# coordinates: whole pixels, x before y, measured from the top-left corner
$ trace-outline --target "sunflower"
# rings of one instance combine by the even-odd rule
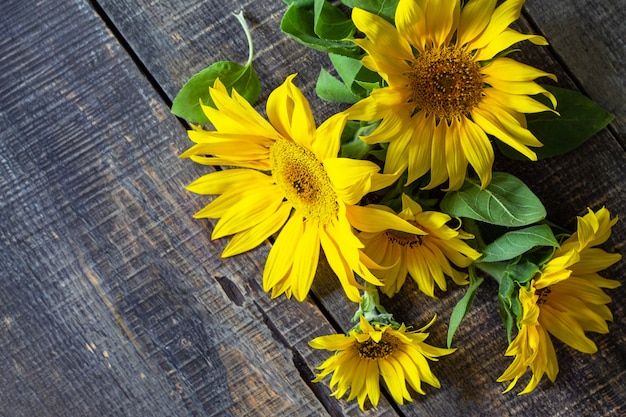
[[[610,235],[612,226],[616,223],[617,218],[611,219],[610,214],[605,207],[594,213],[591,209],[585,216],[578,218],[578,230],[566,240],[543,267],[537,278],[531,281],[529,288],[524,287],[520,288],[519,295],[523,313],[520,331],[507,350],[506,355],[515,357],[513,362],[499,378],[497,382],[511,381],[505,392],[511,390],[529,366],[533,375],[521,394],[532,392],[545,373],[553,383],[558,372],[558,365],[554,348],[549,334],[575,349],[585,353],[594,353],[598,350],[596,344],[584,334],[588,331],[604,334],[608,333],[607,321],[612,321],[612,315],[607,305],[612,299],[602,290],[615,288],[621,285],[618,281],[604,278],[598,275],[598,271],[605,269],[621,259],[621,255],[608,253],[601,249],[592,247],[604,243]]]
[[[392,222],[398,228],[407,232],[418,230],[387,212],[355,206],[366,193],[390,185],[398,176],[379,174],[379,167],[373,163],[337,157],[340,145],[340,137],[346,121],[345,115],[338,114],[328,119],[317,130],[308,102],[302,93],[292,82],[293,74],[267,98],[267,121],[243,98],[233,89],[231,97],[218,79],[210,92],[216,108],[201,106],[215,128],[210,131],[196,127],[188,132],[190,139],[196,143],[181,155],[202,164],[234,167],[202,176],[186,188],[198,194],[220,195],[195,214],[195,218],[219,218],[212,233],[212,239],[233,236],[221,255],[226,258],[253,249],[275,233],[280,231],[269,253],[263,275],[264,291],[272,291],[272,298],[284,293],[302,301],[310,289],[317,267],[321,248],[351,301],[360,301],[359,289],[363,288],[356,280],[354,272],[370,284],[381,284],[368,268],[378,267],[361,250],[363,246],[353,232],[352,225]]]
[[[426,359],[434,360],[438,357],[452,353],[455,349],[438,348],[424,343],[429,334],[423,332],[434,322],[435,318],[427,325],[419,330],[408,331],[404,323],[395,329],[391,325],[371,324],[361,314],[359,325],[350,331],[348,335],[327,335],[316,338],[309,343],[313,348],[337,352],[318,367],[321,371],[313,381],[319,382],[332,373],[330,385],[334,391],[332,395],[341,399],[350,388],[349,401],[356,398],[362,410],[367,397],[375,408],[378,404],[380,396],[379,376],[381,375],[394,400],[402,405],[405,400],[412,401],[406,382],[418,393],[425,394],[421,384],[425,382],[436,388],[440,388],[440,382],[432,372]]]
[[[434,297],[434,283],[442,290],[446,291],[446,282],[444,274],[450,277],[459,285],[467,284],[467,274],[452,268],[451,262],[459,267],[466,267],[482,255],[463,241],[474,237],[459,229],[453,229],[446,225],[451,219],[448,215],[434,211],[423,211],[420,205],[406,195],[402,195],[402,211],[397,215],[420,229],[420,233],[409,233],[388,229],[373,233],[362,233],[358,236],[365,245],[364,251],[375,262],[382,265],[394,265],[390,268],[374,271],[374,275],[382,281],[384,286],[380,288],[390,298],[400,290],[408,274],[414,279],[421,291],[430,297]]]
[[[472,0],[462,5],[460,0],[400,0],[395,13],[395,27],[381,17],[357,8],[353,9],[352,18],[356,26],[368,38],[353,40],[368,53],[362,60],[363,65],[381,75],[387,85],[372,91],[370,96],[360,101],[347,110],[350,119],[381,122],[373,134],[360,138],[370,144],[389,142],[384,172],[408,169],[408,184],[430,172],[430,181],[425,188],[433,188],[449,180],[448,189],[455,190],[462,185],[469,163],[479,176],[483,189],[491,180],[494,151],[487,135],[492,135],[533,161],[537,156],[528,146],[541,147],[541,143],[526,127],[525,114],[553,110],[528,96],[543,94],[556,106],[556,98],[532,80],[542,76],[556,80],[555,76],[508,58],[503,51],[519,41],[527,40],[538,45],[547,45],[544,37],[520,33],[507,27],[519,17],[524,0],[507,0],[496,8],[496,0]]]

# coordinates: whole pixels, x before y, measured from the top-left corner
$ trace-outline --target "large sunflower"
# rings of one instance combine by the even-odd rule
[[[459,285],[467,284],[467,274],[459,271],[452,267],[451,262],[459,267],[466,267],[482,255],[463,241],[474,237],[459,229],[452,229],[447,224],[451,219],[448,215],[434,211],[423,211],[420,205],[406,195],[402,195],[402,211],[397,215],[422,230],[418,235],[388,229],[374,233],[362,232],[359,236],[365,247],[364,252],[380,265],[392,265],[392,267],[373,272],[385,284],[380,289],[388,296],[392,296],[400,290],[408,274],[414,279],[421,291],[430,297],[434,297],[434,284],[445,291],[447,286],[444,274],[450,277]]]
[[[354,272],[371,284],[381,285],[368,269],[377,266],[360,250],[363,246],[353,232],[352,226],[382,223],[406,232],[416,232],[415,227],[384,211],[355,206],[366,193],[388,186],[396,176],[379,174],[379,167],[373,163],[337,157],[340,145],[340,137],[347,118],[340,113],[328,119],[317,130],[308,102],[302,93],[292,82],[293,74],[267,98],[267,121],[233,89],[231,97],[218,79],[210,92],[216,108],[201,106],[216,130],[209,131],[197,128],[188,132],[189,136],[196,144],[181,155],[203,164],[237,167],[204,175],[188,186],[189,190],[199,194],[220,195],[194,216],[198,218],[219,218],[212,234],[213,239],[233,235],[221,256],[226,257],[242,253],[256,247],[276,232],[281,230],[269,254],[263,276],[264,289],[272,292],[273,298],[283,293],[303,301],[310,288],[317,268],[321,246],[331,267],[338,277],[348,297],[353,301],[360,301],[359,289],[364,288],[357,283]]]
[[[438,348],[424,343],[429,334],[423,332],[434,322],[434,318],[426,327],[409,332],[404,324],[395,329],[390,325],[370,324],[361,314],[359,326],[350,331],[348,335],[333,335],[321,336],[311,341],[310,345],[314,348],[337,352],[318,367],[321,371],[313,381],[317,383],[332,373],[330,385],[334,391],[332,395],[341,399],[350,390],[348,401],[356,398],[362,410],[367,397],[375,408],[378,404],[380,396],[379,380],[381,375],[394,400],[402,405],[404,400],[412,401],[406,382],[418,393],[425,394],[421,382],[425,382],[439,389],[440,383],[429,367],[427,359],[436,361],[438,357],[452,353],[455,349]]]
[[[367,144],[389,142],[384,172],[394,172],[408,167],[408,184],[430,171],[430,181],[425,188],[433,188],[449,180],[448,189],[457,189],[463,184],[469,162],[479,176],[484,188],[491,180],[494,151],[487,135],[492,135],[532,160],[536,160],[536,154],[527,146],[543,146],[526,127],[525,114],[552,110],[528,95],[544,94],[556,106],[555,97],[532,80],[542,76],[557,80],[553,75],[518,62],[500,53],[519,41],[528,40],[537,45],[547,45],[544,37],[520,33],[507,27],[519,17],[524,0],[507,0],[496,8],[496,0],[471,0],[462,7],[460,0],[400,0],[395,15],[395,27],[381,17],[357,8],[353,9],[352,18],[356,26],[368,38],[355,40],[368,54],[362,59],[363,65],[380,74],[386,83],[385,87],[375,89],[368,98],[360,101],[347,110],[350,119],[369,121],[380,120],[380,124],[372,134],[362,138]]]
[[[612,300],[602,289],[607,288],[615,288],[621,285],[618,281],[602,278],[597,272],[607,268],[621,259],[621,255],[608,253],[601,249],[592,247],[606,242],[617,219],[611,219],[607,209],[603,208],[597,212],[589,211],[585,216],[578,219],[578,230],[564,242],[542,269],[537,278],[533,280],[528,288],[522,287],[519,293],[523,314],[520,331],[507,350],[506,355],[515,357],[512,363],[498,380],[500,382],[512,380],[505,392],[511,390],[530,366],[532,377],[520,395],[534,390],[544,374],[553,382],[558,372],[558,365],[555,351],[550,338],[550,334],[570,346],[584,353],[594,353],[598,350],[594,342],[585,335],[588,330],[603,334],[608,333],[607,321],[612,321],[612,315],[607,305]]]

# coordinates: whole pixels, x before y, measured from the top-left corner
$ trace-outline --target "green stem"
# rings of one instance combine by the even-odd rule
[[[247,67],[251,65],[253,58],[253,54],[254,54],[252,37],[251,32],[243,15],[243,11],[238,12],[240,13],[233,14],[237,19],[240,23],[244,31],[247,38],[248,44],[248,52],[249,50],[248,60],[245,65]]]

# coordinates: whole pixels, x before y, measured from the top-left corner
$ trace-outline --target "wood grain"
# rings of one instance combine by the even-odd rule
[[[190,76],[217,60],[246,61],[246,39],[231,13],[243,10],[251,24],[256,51],[255,65],[262,82],[261,111],[268,93],[290,73],[299,72],[296,82],[310,99],[319,122],[339,108],[315,97],[313,86],[321,65],[329,67],[323,54],[306,49],[277,30],[286,5],[282,2],[167,0],[120,0],[39,2],[3,2],[0,18],[0,259],[0,360],[7,365],[0,375],[0,415],[116,416],[399,415],[414,416],[494,415],[617,416],[626,412],[626,369],[625,286],[611,291],[615,320],[608,335],[591,335],[601,350],[595,355],[585,355],[556,343],[561,371],[555,385],[544,381],[531,396],[501,395],[504,385],[494,382],[510,362],[503,354],[507,343],[494,300],[495,285],[489,281],[479,290],[475,307],[456,336],[457,353],[432,365],[444,387],[401,407],[391,406],[385,397],[378,409],[361,413],[356,404],[329,397],[328,383],[310,384],[314,369],[327,355],[307,347],[309,339],[349,328],[353,310],[327,266],[321,265],[311,297],[302,303],[280,297],[272,300],[261,290],[260,279],[268,244],[237,258],[219,259],[226,241],[210,241],[211,223],[190,218],[207,200],[184,191],[184,186],[207,170],[177,156],[189,145],[184,128],[169,112],[167,105]],[[586,207],[604,206],[625,219],[626,159],[618,122],[579,149],[558,159],[535,163],[499,161],[498,166],[522,178],[546,204],[549,219],[571,229]],[[569,58],[575,50],[575,36],[583,36],[601,52],[609,45],[614,55],[587,60],[614,66],[613,58],[625,55],[620,32],[589,26],[602,16],[619,25],[620,2],[571,2],[554,5],[528,0],[526,15],[550,40],[551,48],[524,46],[515,58],[558,74],[560,86],[578,87],[619,116],[625,87],[601,70]],[[447,319],[464,289],[452,287],[437,300],[427,299],[409,282],[404,296],[383,301],[397,319],[420,328],[436,313],[440,316],[428,339],[433,345],[444,346]],[[626,229],[622,220],[605,248],[623,253]],[[555,32],[550,19],[566,23],[574,14],[581,20],[568,36]],[[626,275],[623,261],[603,275],[618,279]]]
[[[626,84],[626,67],[624,63],[624,57],[626,33],[626,3],[622,1],[602,1],[570,0],[566,5],[561,2],[553,2],[538,0],[528,0],[525,5],[525,9],[541,32],[545,35],[556,55],[573,77],[580,89],[595,101],[615,115],[612,125],[618,134],[623,146],[626,146],[626,102],[625,98]]]
[[[295,365],[295,356],[254,301],[259,289],[241,287],[242,277],[257,281],[266,249],[224,263],[219,257],[221,245],[210,245],[206,225],[189,217],[200,206],[183,188],[200,172],[177,156],[187,144],[186,132],[87,2],[69,1],[41,4],[18,2],[2,5],[0,59],[2,98],[0,157],[2,204],[0,272],[1,361],[6,365],[1,375],[0,414],[13,416],[150,415],[176,416],[193,415],[325,415],[324,408]],[[273,304],[276,313],[293,323],[312,320],[308,332],[334,332],[313,304],[280,300]],[[283,329],[289,335],[301,329]]]

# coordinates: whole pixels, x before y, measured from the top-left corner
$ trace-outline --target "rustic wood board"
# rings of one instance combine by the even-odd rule
[[[299,303],[282,298],[271,303],[259,287],[260,261],[267,255],[267,247],[224,263],[219,257],[223,244],[210,244],[208,225],[190,217],[202,204],[183,190],[201,171],[177,157],[188,144],[184,128],[173,115],[88,2],[69,0],[51,3],[5,2],[0,19],[0,77],[1,95],[0,188],[3,196],[0,206],[0,314],[2,325],[0,360],[6,365],[1,375],[0,416],[159,415],[324,415],[329,391],[322,385],[310,386],[310,363],[320,363],[325,356],[305,346],[311,335],[335,332],[312,302]],[[349,414],[359,407],[328,402],[331,414]]]
[[[612,126],[618,133],[623,145],[626,146],[626,65],[624,65],[624,56],[626,37],[626,4],[625,0],[607,1],[570,0],[566,3],[554,1],[528,0],[525,5],[525,9],[541,32],[547,37],[555,53],[571,73],[581,91],[615,115]]]
[[[298,45],[277,30],[285,5],[281,2],[150,1],[102,1],[93,9],[91,3],[66,0],[59,6],[13,2],[0,17],[0,100],[0,171],[1,203],[0,306],[5,332],[0,338],[2,360],[10,365],[0,378],[6,388],[0,395],[0,415],[235,415],[362,415],[355,404],[330,398],[325,384],[308,385],[314,368],[325,356],[307,347],[308,339],[334,331],[328,320],[346,329],[353,311],[333,277],[323,268],[315,282],[313,299],[300,303],[279,298],[271,301],[258,285],[267,245],[242,257],[218,259],[225,242],[210,242],[211,224],[192,219],[190,215],[207,201],[184,192],[183,186],[206,170],[176,157],[188,144],[183,128],[168,111],[167,104],[190,75],[218,59],[246,60],[245,37],[230,14],[243,8],[252,24],[257,52],[255,63],[263,88],[259,109],[270,90],[292,72],[300,72],[297,81],[311,100],[319,121],[337,109],[314,97],[313,86],[324,57]],[[510,361],[502,356],[506,343],[495,307],[493,283],[479,291],[476,306],[455,339],[460,351],[433,366],[445,387],[398,409],[385,402],[367,415],[622,415],[626,401],[625,309],[618,301],[613,304],[615,320],[609,335],[593,336],[601,351],[589,357],[557,344],[561,372],[554,386],[544,381],[531,396],[500,395],[504,385],[493,382]],[[606,206],[626,219],[624,195],[626,157],[615,136],[607,130],[579,149],[556,162],[500,164],[525,180],[546,204],[550,219],[571,228],[586,206]],[[433,344],[445,344],[445,322],[463,290],[452,290],[437,301],[426,300],[409,284],[407,297],[397,297],[385,303],[400,319],[419,327],[437,313],[441,317],[431,336]],[[558,73],[561,85],[580,86],[577,65],[550,56],[545,48],[523,48],[523,61]],[[608,247],[623,252],[626,230],[620,222]],[[625,269],[621,264],[605,274],[620,279]],[[603,32],[597,41],[610,43],[615,33]],[[611,292],[615,300],[625,299],[623,287]],[[111,34],[97,15],[111,25]]]

